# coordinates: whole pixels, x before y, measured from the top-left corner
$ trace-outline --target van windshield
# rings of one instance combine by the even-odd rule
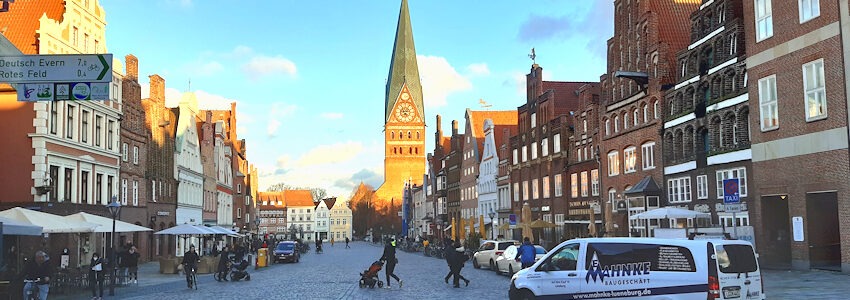
[[[717,245],[715,249],[718,265],[722,273],[743,273],[754,272],[758,270],[756,259],[752,247],[748,245]]]

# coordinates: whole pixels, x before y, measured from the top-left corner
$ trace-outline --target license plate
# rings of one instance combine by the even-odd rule
[[[740,298],[740,287],[733,287],[729,288],[724,288],[723,290],[724,298],[728,299],[739,298]]]

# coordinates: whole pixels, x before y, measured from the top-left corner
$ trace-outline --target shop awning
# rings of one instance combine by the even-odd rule
[[[647,176],[632,187],[624,192],[625,195],[629,195],[644,194],[642,195],[660,193],[661,191],[658,184],[654,180],[651,176]]]
[[[78,213],[66,216],[64,218],[76,221],[82,221],[100,225],[94,229],[94,232],[112,232],[113,226],[113,219],[104,217],[83,212]],[[118,220],[115,220],[115,232],[131,232],[152,231],[152,229],[145,227]]]
[[[25,224],[38,226],[42,227],[42,232],[47,233],[71,233],[92,232],[100,225],[92,223],[67,219],[61,216],[23,208],[19,207],[15,207],[0,212],[0,217],[8,218]]]

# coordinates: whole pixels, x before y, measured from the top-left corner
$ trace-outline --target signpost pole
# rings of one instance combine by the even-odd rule
[[[734,239],[738,239],[737,230],[737,218],[736,216],[737,212],[733,211],[733,215],[732,213],[733,219],[733,237]]]

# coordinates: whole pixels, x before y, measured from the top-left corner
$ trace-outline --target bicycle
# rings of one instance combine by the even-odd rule
[[[40,279],[31,280],[25,279],[23,280],[24,284],[24,288],[26,291],[26,295],[25,299],[28,300],[39,300],[40,298],[39,294],[40,290],[38,286],[40,281]],[[30,288],[28,289],[26,288],[29,284]]]
[[[188,288],[197,290],[197,284],[196,271],[194,267],[189,267],[188,264],[184,264],[184,272],[186,273],[188,284]]]

